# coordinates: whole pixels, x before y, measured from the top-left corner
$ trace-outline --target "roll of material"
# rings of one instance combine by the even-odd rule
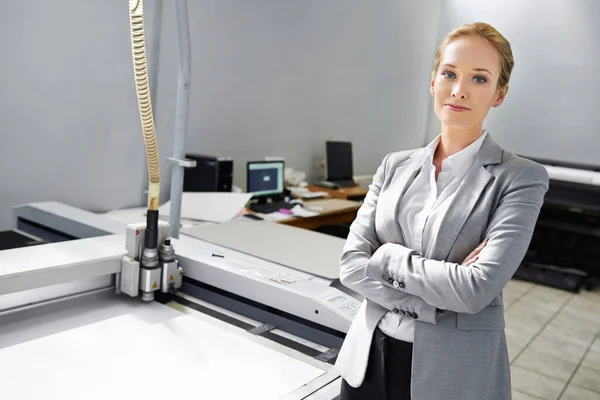
[[[568,182],[578,183],[596,186],[600,187],[600,172],[591,171],[579,169],[544,165],[549,175],[550,179],[558,180]]]

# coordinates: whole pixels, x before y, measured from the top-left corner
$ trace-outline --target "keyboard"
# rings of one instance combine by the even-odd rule
[[[337,187],[344,188],[345,188],[357,186],[356,182],[353,180],[345,180],[337,181],[331,181],[339,186]]]
[[[281,209],[289,209],[293,208],[296,204],[292,204],[284,201],[276,201],[276,202],[261,204],[252,204],[250,207],[251,210],[255,212],[266,214],[279,211]]]

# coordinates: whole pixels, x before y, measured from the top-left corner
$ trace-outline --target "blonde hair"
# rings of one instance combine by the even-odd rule
[[[514,66],[514,61],[511,46],[507,39],[502,35],[493,27],[487,23],[477,22],[476,23],[466,24],[455,28],[443,39],[438,48],[435,58],[435,63],[432,75],[432,79],[434,79],[440,64],[441,55],[444,49],[453,41],[461,37],[468,36],[480,37],[495,47],[500,56],[501,73],[500,74],[497,87],[501,89],[505,88],[509,81],[512,70]]]

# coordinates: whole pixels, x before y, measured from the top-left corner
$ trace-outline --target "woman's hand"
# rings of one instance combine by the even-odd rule
[[[463,262],[462,265],[467,266],[469,266],[478,260],[479,256],[479,254],[483,248],[484,248],[488,241],[487,237],[483,242],[476,247],[476,249],[471,252]]]

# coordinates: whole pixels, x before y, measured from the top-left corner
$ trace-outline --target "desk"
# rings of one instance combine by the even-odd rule
[[[317,199],[304,201],[305,208],[320,208],[319,214],[311,217],[292,217],[275,221],[278,223],[305,229],[314,230],[324,225],[332,224],[351,223],[356,218],[357,212],[360,207],[361,203],[353,201],[331,198],[327,199]]]
[[[359,186],[349,187],[350,188],[331,189],[319,187],[317,186],[309,185],[308,188],[311,191],[320,191],[327,192],[331,196],[338,199],[349,200],[360,200],[362,201],[368,192],[368,189],[363,188]]]

